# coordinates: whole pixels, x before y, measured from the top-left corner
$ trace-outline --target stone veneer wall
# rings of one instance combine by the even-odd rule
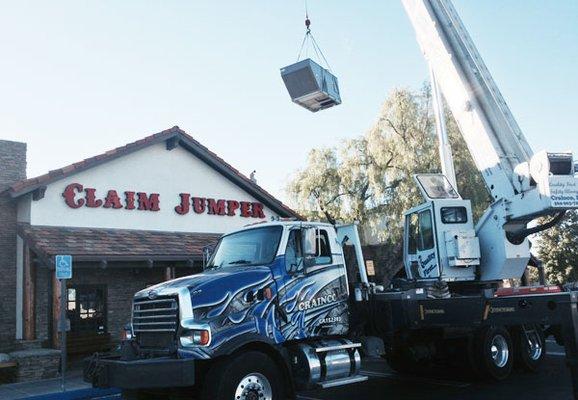
[[[17,211],[16,204],[5,191],[12,184],[26,178],[26,144],[17,142],[0,140],[0,274],[2,278],[0,282],[0,348],[10,348],[15,340],[16,322],[16,238]]]
[[[87,268],[79,268],[74,271],[73,277],[68,283],[69,287],[76,285],[102,285],[106,287],[107,329],[111,336],[112,341],[116,341],[120,340],[120,334],[125,325],[130,322],[132,301],[134,294],[150,285],[164,281],[165,272],[163,268],[141,268],[131,268],[125,265],[119,268],[115,268],[111,264],[105,269],[100,268],[97,263],[93,267]]]

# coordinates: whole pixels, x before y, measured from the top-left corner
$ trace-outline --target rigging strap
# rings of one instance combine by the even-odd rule
[[[301,60],[302,53],[305,47],[305,57],[308,57],[309,47],[311,46],[316,55],[318,60],[324,62],[328,70],[332,72],[330,65],[316,41],[311,32],[311,21],[309,18],[307,10],[306,11],[306,17],[305,21],[306,31],[297,58],[297,62]]]

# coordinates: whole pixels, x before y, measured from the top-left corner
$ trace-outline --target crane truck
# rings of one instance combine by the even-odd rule
[[[536,370],[545,356],[545,336],[551,334],[564,345],[572,378],[574,398],[578,398],[578,295],[555,286],[499,288],[504,279],[520,278],[531,261],[528,236],[557,223],[567,210],[578,209],[578,179],[572,153],[533,153],[449,0],[402,0],[431,69],[443,174],[418,174],[414,177],[425,201],[405,213],[404,256],[405,277],[387,289],[368,280],[356,225],[339,225],[302,221],[275,221],[252,225],[222,236],[203,272],[147,288],[134,295],[131,326],[120,354],[96,355],[86,362],[85,379],[100,387],[120,387],[127,398],[144,398],[150,391],[191,386],[203,399],[227,399],[274,400],[286,398],[305,388],[326,388],[362,382],[368,378],[360,373],[361,359],[383,345],[383,357],[399,372],[415,372],[433,363],[451,362],[461,354],[479,375],[498,380],[509,377],[514,361],[529,370]],[[441,93],[450,108],[493,200],[479,221],[474,225],[470,201],[461,197],[456,186],[452,160],[443,125]],[[343,248],[348,244],[353,246],[356,261],[347,263]],[[540,216],[551,220],[535,227],[528,224]]]

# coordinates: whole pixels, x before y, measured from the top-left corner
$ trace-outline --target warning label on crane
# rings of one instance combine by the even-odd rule
[[[552,176],[549,178],[550,194],[552,207],[559,208],[578,208],[578,179],[572,176]]]

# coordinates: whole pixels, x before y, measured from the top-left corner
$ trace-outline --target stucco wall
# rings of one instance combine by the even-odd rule
[[[210,215],[206,213],[198,214],[191,210],[187,215],[179,215],[174,209],[180,202],[179,193],[189,193],[193,196],[198,197],[253,202],[257,200],[185,149],[178,147],[170,151],[166,150],[165,144],[161,143],[144,149],[58,181],[48,185],[44,198],[30,203],[30,222],[34,225],[92,227],[193,232],[225,233],[262,219],[241,217],[238,209],[235,216]],[[96,198],[103,199],[109,190],[116,190],[121,198],[123,208],[91,208],[84,206],[74,209],[66,204],[62,195],[66,187],[72,183],[80,183],[86,188],[96,188]],[[123,195],[125,191],[156,193],[160,195],[160,211],[126,210]],[[265,207],[264,212],[266,221],[276,214]],[[84,197],[81,192],[76,198]]]

